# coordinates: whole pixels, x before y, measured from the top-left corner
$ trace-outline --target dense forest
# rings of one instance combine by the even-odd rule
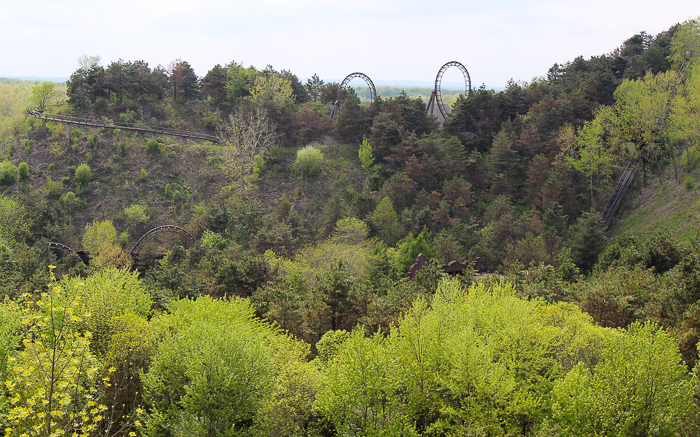
[[[314,76],[304,83],[290,71],[249,66],[233,61],[198,76],[186,60],[152,68],[144,61],[114,61],[103,67],[99,57],[83,56],[67,84],[0,82],[0,271],[0,426],[6,436],[112,435],[175,436],[576,436],[695,436],[700,432],[699,338],[700,334],[700,235],[673,236],[669,231],[612,233],[601,221],[601,213],[625,166],[634,161],[639,171],[631,190],[640,190],[654,180],[694,193],[700,176],[700,22],[691,19],[657,35],[635,34],[611,53],[555,64],[545,75],[528,82],[509,82],[503,92],[480,87],[453,100],[450,118],[441,125],[426,113],[425,100],[414,93],[397,93],[364,103],[354,88],[346,88],[338,116],[329,116],[340,85]],[[141,128],[167,128],[215,135],[217,142],[200,142],[112,128],[84,128],[22,116],[30,106],[46,114],[122,123]],[[166,223],[187,229],[196,242],[166,232],[151,240],[136,255],[129,251],[148,230]],[[445,263],[477,261],[482,270],[446,274]],[[87,252],[90,261],[51,249],[49,241]],[[406,274],[421,252],[429,260],[411,279]]]

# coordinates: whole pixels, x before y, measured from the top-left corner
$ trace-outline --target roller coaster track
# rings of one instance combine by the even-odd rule
[[[602,214],[602,219],[605,225],[608,226],[619,207],[634,177],[638,161],[636,160],[631,160],[626,166],[621,177],[616,186],[614,191],[605,208]]]
[[[220,142],[216,136],[200,133],[183,130],[178,130],[161,127],[140,127],[133,124],[84,118],[64,116],[56,114],[48,114],[37,108],[30,108],[27,116],[47,121],[54,121],[70,125],[85,126],[95,128],[120,129],[124,131],[132,131],[146,133],[150,133],[156,135],[163,135],[183,138],[208,141],[215,143]]]
[[[139,239],[131,250],[129,254],[132,258],[136,257],[147,242],[162,233],[168,232],[177,234],[184,238],[190,245],[195,243],[195,238],[186,230],[178,226],[170,225],[164,225],[152,229],[145,234]]]
[[[143,247],[146,243],[162,233],[174,233],[179,235],[184,238],[186,247],[191,245],[196,242],[195,238],[186,230],[178,226],[170,225],[163,225],[152,229],[142,236],[136,243],[129,253],[132,258],[136,258]],[[68,246],[60,243],[53,242],[49,242],[49,248],[57,250],[70,255],[76,255],[85,265],[89,265],[89,252],[82,250],[75,251]]]

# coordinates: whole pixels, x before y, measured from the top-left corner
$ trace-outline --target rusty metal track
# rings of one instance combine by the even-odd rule
[[[215,143],[220,142],[216,136],[200,133],[183,130],[178,130],[161,127],[150,127],[146,128],[133,125],[133,124],[84,118],[76,117],[69,117],[56,114],[46,114],[37,108],[30,108],[28,111],[28,116],[39,119],[49,121],[53,121],[73,125],[97,128],[118,129],[132,131],[164,135],[192,139],[208,141]]]
[[[375,100],[377,96],[376,89],[371,79],[366,75],[360,72],[354,72],[344,78],[340,85],[338,89],[337,97],[335,102],[331,114],[332,119],[337,115],[339,108],[342,103],[341,96],[342,98],[342,89],[352,80],[358,78],[363,79],[367,84],[370,90],[370,95],[371,101]]]
[[[456,61],[450,61],[443,65],[440,69],[436,77],[434,90],[427,106],[427,113],[431,113],[432,107],[436,104],[445,121],[451,117],[445,108],[443,100],[441,88],[442,84],[442,78],[449,67],[457,67],[463,74],[465,81],[465,97],[471,92],[471,80],[468,71],[464,65]]]
[[[75,251],[66,245],[59,243],[53,242],[49,242],[49,248],[57,250],[70,255],[74,255],[78,257],[82,263],[89,265],[89,254],[84,251]]]
[[[136,243],[129,253],[132,258],[136,257],[145,244],[151,239],[162,233],[168,232],[177,234],[181,236],[190,244],[194,244],[196,240],[187,230],[178,226],[170,225],[164,225],[152,229],[142,236]]]
[[[627,164],[619,181],[601,216],[605,226],[609,226],[623,199],[630,186],[635,174],[638,161],[636,160],[632,160]]]

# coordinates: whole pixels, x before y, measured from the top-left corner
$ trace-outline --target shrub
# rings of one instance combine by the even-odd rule
[[[147,214],[147,208],[141,205],[133,205],[125,209],[124,212],[127,222],[131,225],[137,225],[147,221],[149,218]]]
[[[126,247],[129,241],[129,235],[127,231],[123,231],[120,235],[119,237],[119,241],[122,247]]]
[[[170,197],[171,195],[172,190],[171,185],[170,183],[167,183],[164,191],[164,195],[167,197]]]
[[[693,190],[694,186],[694,182],[692,177],[690,175],[686,175],[685,179],[684,180],[684,187],[689,191]]]
[[[308,146],[297,151],[297,157],[294,166],[294,170],[299,173],[302,177],[311,179],[316,177],[321,173],[324,157],[321,151],[312,146]]]
[[[683,168],[686,172],[691,172],[695,170],[700,164],[700,150],[695,146],[690,146],[687,150],[683,152],[680,161]]]
[[[93,148],[97,141],[97,140],[96,136],[92,133],[88,136],[87,145],[89,148]]]
[[[160,152],[160,143],[155,139],[151,139],[147,141],[146,146],[147,152],[155,154],[159,154]]]
[[[63,183],[60,181],[54,181],[49,177],[46,183],[45,192],[46,196],[52,198],[56,198],[60,197],[63,189]]]
[[[29,175],[29,170],[27,162],[23,162],[19,164],[18,169],[19,181],[23,181],[27,179]]]
[[[142,168],[140,174],[140,178],[142,181],[146,181],[148,177],[147,171],[146,170]]]
[[[49,171],[53,171],[55,167],[55,166],[52,162],[48,167]]]
[[[92,177],[91,170],[88,164],[82,163],[84,164],[79,165],[75,172],[75,178],[79,184],[88,184]]]
[[[17,168],[8,160],[4,160],[0,165],[0,185],[10,185],[14,183],[16,178],[17,172]]]
[[[81,210],[85,208],[86,204],[85,200],[81,199],[76,196],[74,192],[70,191],[60,197],[60,202],[64,207],[64,208],[70,212],[75,211]]]

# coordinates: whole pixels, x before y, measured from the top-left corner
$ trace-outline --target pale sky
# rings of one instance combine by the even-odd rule
[[[190,63],[200,77],[217,63],[222,65],[233,60],[262,69],[268,64],[279,70],[288,69],[304,80],[316,72],[325,81],[338,80],[355,71],[363,72],[375,81],[411,81],[432,82],[441,66],[448,61],[459,61],[469,70],[474,86],[503,87],[510,78],[526,81],[545,75],[554,62],[563,63],[581,55],[586,58],[611,52],[626,39],[643,30],[654,35],[675,24],[700,15],[700,4],[695,0],[590,0],[586,1],[538,0],[533,1],[411,0],[357,0],[353,1],[311,0],[228,0],[122,0],[109,2],[97,0],[0,0],[0,77],[36,76],[41,77],[68,77],[78,66],[77,58],[84,54],[101,56],[103,66],[118,59],[147,61],[152,68],[179,58]],[[452,67],[444,80],[459,80],[458,71]]]

